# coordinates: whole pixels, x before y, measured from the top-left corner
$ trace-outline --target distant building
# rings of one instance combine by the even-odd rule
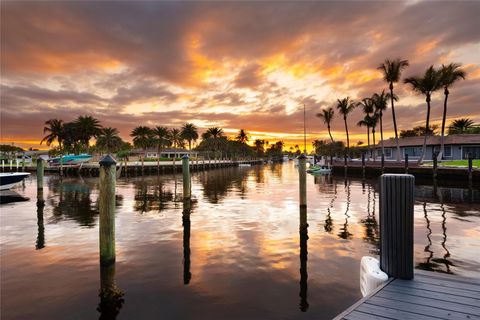
[[[197,152],[195,151],[190,151],[185,149],[179,148],[173,149],[175,148],[169,148],[165,149],[162,149],[160,153],[160,158],[172,158],[172,159],[176,156],[177,158],[181,158],[185,155],[189,155],[191,157],[197,157]],[[158,157],[158,150],[155,148],[148,148],[145,152],[145,156],[146,158],[157,159]],[[142,155],[144,150],[140,149],[135,149],[131,152],[134,154]]]
[[[443,159],[448,160],[457,160],[468,159],[468,153],[471,153],[474,159],[480,159],[480,134],[459,134],[457,135],[447,135],[444,139],[444,152]],[[421,156],[424,138],[422,135],[418,137],[413,137],[399,138],[399,142],[401,153],[401,159],[404,159],[406,153],[411,160],[417,159]],[[438,152],[440,149],[441,136],[427,136],[427,144],[425,160],[432,160],[434,152]],[[397,151],[394,137],[384,141],[385,160],[395,160]],[[381,156],[381,143],[374,146],[377,158]]]

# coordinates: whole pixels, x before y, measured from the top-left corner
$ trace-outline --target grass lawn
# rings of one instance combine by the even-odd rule
[[[468,167],[468,160],[453,160],[451,161],[446,161],[438,162],[438,166],[461,167]],[[472,166],[475,168],[480,168],[480,160],[477,159],[472,161]],[[430,163],[424,164],[427,166],[433,166],[433,162],[428,162]]]

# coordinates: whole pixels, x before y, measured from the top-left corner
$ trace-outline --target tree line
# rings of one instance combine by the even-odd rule
[[[357,107],[362,108],[364,116],[356,125],[367,128],[367,139],[369,154],[375,157],[370,147],[370,132],[373,139],[373,145],[375,145],[375,135],[377,126],[379,127],[380,135],[381,154],[384,155],[383,134],[383,117],[390,103],[392,114],[392,120],[394,129],[396,149],[396,159],[400,162],[400,148],[395,109],[395,103],[400,99],[394,92],[394,85],[400,81],[402,72],[409,66],[408,60],[397,59],[391,60],[387,59],[376,68],[381,72],[389,90],[383,89],[381,93],[375,93],[371,96],[356,102],[348,97],[338,99],[335,106],[338,112],[343,119],[346,135],[346,142],[345,155],[351,156],[348,124],[347,117]],[[430,125],[431,99],[434,92],[443,89],[444,97],[441,130],[441,145],[438,159],[442,159],[444,151],[444,141],[448,99],[452,86],[460,80],[465,79],[466,73],[458,63],[451,63],[436,69],[432,64],[422,75],[405,78],[403,82],[413,91],[424,96],[427,108],[425,126],[417,127],[410,130],[404,130],[400,131],[400,137],[417,136],[424,136],[422,152],[419,162],[423,161],[426,151],[427,136],[432,135],[438,127]],[[329,107],[322,110],[316,115],[326,124],[330,140],[330,154],[334,154],[335,143],[331,131],[331,124],[334,118],[335,112],[334,107]],[[469,133],[479,132],[470,119],[459,119],[453,121],[449,129],[448,134]],[[326,142],[313,141],[314,147],[318,146],[325,147]]]

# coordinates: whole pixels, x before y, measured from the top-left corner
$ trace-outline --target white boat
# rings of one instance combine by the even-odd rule
[[[251,164],[247,163],[241,163],[237,166],[242,167],[251,167]]]
[[[20,172],[13,172],[11,173],[0,173],[0,190],[8,190],[20,182],[25,178],[30,175],[30,173]]]

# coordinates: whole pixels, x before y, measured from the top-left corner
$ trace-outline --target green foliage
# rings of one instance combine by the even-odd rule
[[[19,152],[25,151],[21,148],[13,145],[3,144],[1,144],[0,147],[0,152],[8,153]]]
[[[464,118],[460,119],[453,120],[449,127],[448,134],[467,134],[478,133],[479,131],[479,127],[474,125],[474,123],[471,119],[467,118]]]
[[[423,126],[417,126],[412,129],[406,130],[401,130],[400,133],[400,137],[402,138],[420,136],[424,136],[426,132],[425,127]],[[429,135],[437,135],[438,125],[431,125],[428,130],[427,133]]]

